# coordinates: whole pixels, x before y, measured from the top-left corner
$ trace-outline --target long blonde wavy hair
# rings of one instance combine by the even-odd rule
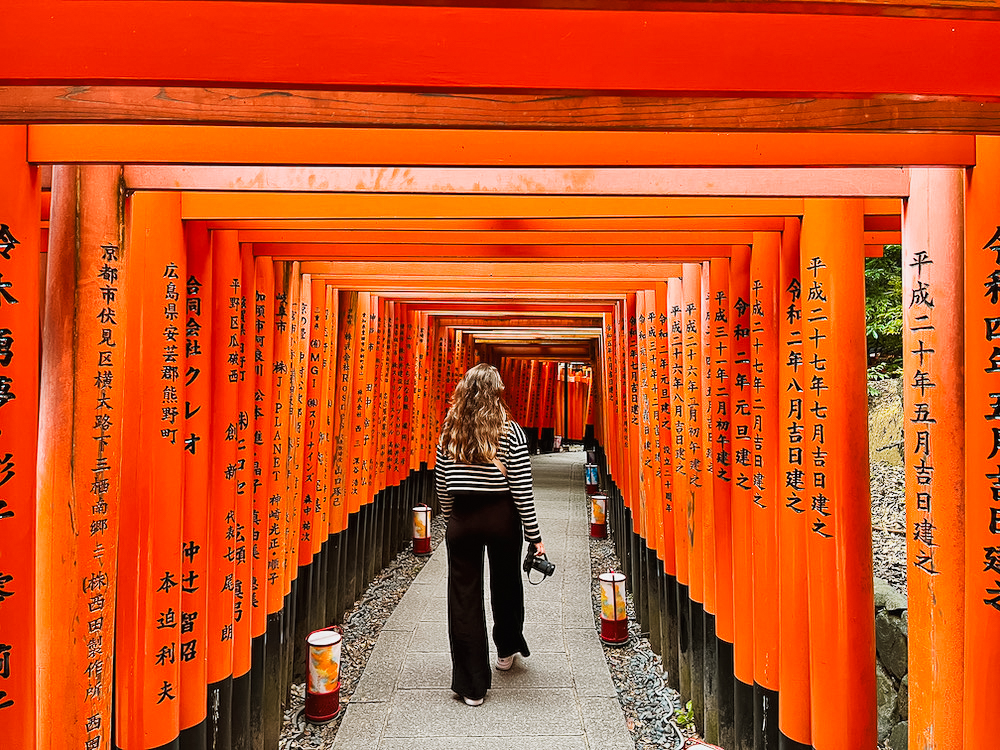
[[[504,385],[497,369],[489,364],[481,363],[468,370],[455,388],[449,402],[449,410],[445,418],[440,440],[445,453],[457,462],[471,464],[490,463],[496,456],[509,414],[508,409],[502,398]]]

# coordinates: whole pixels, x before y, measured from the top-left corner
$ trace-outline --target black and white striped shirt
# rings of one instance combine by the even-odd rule
[[[470,492],[504,492],[509,490],[513,498],[523,526],[525,539],[530,542],[541,542],[541,537],[534,505],[531,465],[525,435],[521,427],[513,421],[507,421],[507,430],[499,445],[498,459],[507,469],[506,479],[494,464],[478,465],[457,463],[445,453],[440,443],[437,448],[435,472],[435,486],[442,514],[446,518],[450,515],[455,495]]]

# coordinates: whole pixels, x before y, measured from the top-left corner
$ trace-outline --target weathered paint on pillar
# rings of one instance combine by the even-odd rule
[[[658,415],[660,434],[659,440],[661,464],[661,560],[668,575],[676,577],[677,567],[675,547],[673,501],[673,436],[671,414],[671,396],[670,323],[667,284],[659,281],[655,288],[657,320],[655,328],[657,340]]]
[[[746,685],[752,685],[754,680],[753,662],[754,644],[752,537],[752,464],[753,444],[751,438],[752,417],[751,404],[752,393],[750,359],[750,248],[742,245],[732,247],[730,289],[732,331],[731,407],[733,466],[733,483],[731,487],[731,502],[733,545],[734,626],[735,672],[737,678]]]
[[[690,569],[690,597],[694,602],[703,603],[705,595],[703,507],[705,480],[704,444],[702,439],[703,389],[701,374],[703,363],[701,327],[702,322],[701,307],[702,298],[701,283],[701,268],[699,264],[683,264],[683,333],[684,337],[683,378],[685,421],[686,464],[688,491],[683,503],[686,529],[686,539]]]
[[[238,398],[240,342],[241,270],[237,232],[230,230],[212,232],[212,407],[210,434],[211,463],[208,561],[208,624],[207,645],[209,684],[216,683],[232,676],[233,662],[236,510],[236,484],[239,406]]]
[[[811,743],[808,602],[806,545],[808,529],[806,470],[806,455],[812,442],[805,433],[804,418],[805,390],[803,386],[804,367],[802,349],[802,298],[799,245],[801,224],[799,218],[788,218],[781,239],[777,313],[779,324],[779,378],[777,482],[779,632],[781,636],[778,676],[781,693],[779,708],[779,728],[785,737],[805,745]]]
[[[310,282],[311,307],[310,312],[306,379],[305,440],[302,522],[300,532],[300,545],[298,565],[309,565],[325,537],[319,528],[322,517],[322,502],[318,499],[322,489],[322,481],[319,477],[321,454],[321,429],[320,418],[322,379],[324,360],[324,331],[326,319],[326,283],[320,280]]]
[[[233,677],[237,678],[247,674],[251,666],[251,636],[252,537],[254,502],[253,491],[254,467],[254,432],[255,380],[252,368],[254,343],[252,338],[254,309],[255,265],[251,244],[240,244],[239,337],[237,400],[237,434],[235,488],[235,532],[233,540],[234,556],[234,656]]]
[[[734,643],[733,560],[733,540],[731,496],[732,472],[731,358],[732,346],[732,308],[730,300],[730,259],[720,258],[710,262],[710,279],[709,324],[712,330],[711,365],[713,449],[713,495],[715,528],[716,612],[716,634],[720,639],[729,643]]]
[[[274,294],[274,264],[269,257],[263,256],[255,258],[254,310],[253,323],[253,374],[255,385],[253,424],[254,465],[253,476],[253,523],[251,539],[252,574],[251,595],[251,632],[253,637],[264,635],[267,627],[267,614],[274,614],[268,607],[267,595],[270,536],[269,532],[270,520],[269,516],[272,481],[271,469],[273,456],[272,424],[275,317]]]
[[[876,745],[873,583],[867,442],[857,437],[866,433],[867,404],[864,284],[863,205],[861,200],[805,199],[801,248],[806,409],[814,416],[813,437],[815,441],[808,481],[810,500],[808,546],[810,639],[816,646],[811,650],[812,702],[811,719],[813,746],[818,750]]]
[[[273,280],[274,296],[274,330],[269,425],[265,440],[271,440],[267,526],[267,614],[278,613],[283,606],[287,540],[285,530],[285,524],[288,484],[287,480],[289,373],[288,365],[290,333],[290,315],[288,294],[291,268],[291,263],[277,262],[274,266]]]
[[[130,309],[142,312],[128,317],[127,340],[134,348],[129,357],[123,414],[122,489],[129,502],[122,503],[119,533],[119,583],[116,610],[116,745],[124,750],[164,746],[179,736],[180,644],[182,561],[184,346],[182,326],[185,288],[185,258],[179,194],[138,192],[128,199],[130,272],[125,294]]]
[[[700,386],[701,400],[700,433],[703,461],[703,487],[701,493],[701,525],[703,542],[702,555],[705,611],[712,616],[717,613],[716,553],[716,529],[714,487],[714,470],[713,387],[712,362],[713,330],[711,324],[712,311],[710,267],[706,261],[700,264],[700,312],[699,333],[701,337]]]
[[[997,706],[996,674],[1000,673],[1000,525],[1000,337],[1000,161],[1000,137],[977,137],[977,162],[967,182],[965,279],[966,341],[965,359],[966,393],[965,413],[966,417],[966,551],[965,616],[964,747],[988,746],[996,741],[995,719]],[[944,390],[942,383],[934,391]]]
[[[904,443],[907,491],[907,593],[909,616],[909,745],[914,748],[943,750],[962,747],[965,569],[964,333],[978,334],[978,328],[965,328],[963,279],[965,251],[964,171],[957,169],[910,169],[910,196],[903,210],[903,261]],[[970,295],[975,285],[970,277]]]
[[[778,343],[777,295],[780,234],[772,232],[755,232],[751,261],[750,340],[751,355],[750,394],[752,417],[751,437],[752,445],[751,489],[753,502],[752,515],[754,615],[754,678],[758,684],[770,690],[778,690],[778,606],[777,493],[778,383]]]
[[[113,166],[54,167],[40,400],[38,459],[38,537],[52,545],[39,551],[36,591],[38,607],[37,632],[60,637],[46,637],[38,642],[38,692],[61,720],[38,723],[38,748],[107,750],[112,746],[111,719],[120,497],[120,470],[127,320],[123,290],[127,280],[129,255],[123,250],[121,169]]]
[[[207,705],[208,564],[210,499],[210,446],[212,361],[212,258],[209,232],[203,222],[185,224],[186,262],[184,326],[185,353],[183,371],[184,494],[181,573],[181,606],[179,631],[180,669],[180,728],[184,730],[197,726],[206,719]]]
[[[659,396],[658,349],[656,295],[654,290],[646,290],[644,294],[645,300],[645,333],[647,373],[642,385],[644,390],[643,433],[643,444],[647,454],[644,458],[644,469],[647,474],[647,547],[656,551],[658,560],[663,561],[662,531],[663,523],[663,467],[661,462],[662,448],[660,444],[660,400]]]
[[[689,537],[687,527],[687,511],[689,494],[688,479],[688,462],[685,441],[686,436],[684,372],[683,317],[683,292],[681,279],[673,278],[668,280],[669,336],[669,352],[671,395],[670,412],[673,430],[673,508],[676,562],[676,572],[678,583],[687,586],[690,582],[689,553]]]
[[[35,579],[35,556],[55,553],[41,523],[36,531],[35,465],[38,439],[39,350],[40,250],[39,220],[41,208],[37,168],[26,163],[27,128],[23,126],[0,126],[0,258],[0,546],[4,551],[0,573],[0,654],[5,666],[0,684],[0,718],[4,725],[5,739],[13,747],[33,747],[35,742],[36,712],[48,705],[48,701],[36,703],[36,637],[48,637],[36,626]]]

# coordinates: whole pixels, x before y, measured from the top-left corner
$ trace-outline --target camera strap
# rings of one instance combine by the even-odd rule
[[[529,584],[536,586],[541,584],[547,577],[543,572],[542,578],[537,581],[533,581],[530,577],[530,568],[526,575],[526,578]]]

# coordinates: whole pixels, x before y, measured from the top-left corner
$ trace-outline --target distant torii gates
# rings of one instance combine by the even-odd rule
[[[813,15],[779,0],[743,5],[596,2],[591,9],[452,7],[275,3],[40,0],[5,8],[5,53],[0,72],[0,328],[0,714],[13,747],[78,750],[177,748],[273,748],[304,630],[336,620],[407,537],[405,510],[427,494],[435,440],[453,382],[477,357],[499,361],[521,421],[546,420],[553,387],[543,345],[593,364],[593,425],[637,611],[674,684],[693,701],[705,736],[728,747],[875,747],[873,608],[867,469],[863,258],[889,242],[903,242],[911,747],[972,748],[993,744],[1000,627],[1000,346],[1000,141],[1000,73],[982,57],[995,43],[1000,10],[970,2],[821,3]],[[503,328],[545,328],[522,344]],[[511,54],[482,54],[499,40]]]

